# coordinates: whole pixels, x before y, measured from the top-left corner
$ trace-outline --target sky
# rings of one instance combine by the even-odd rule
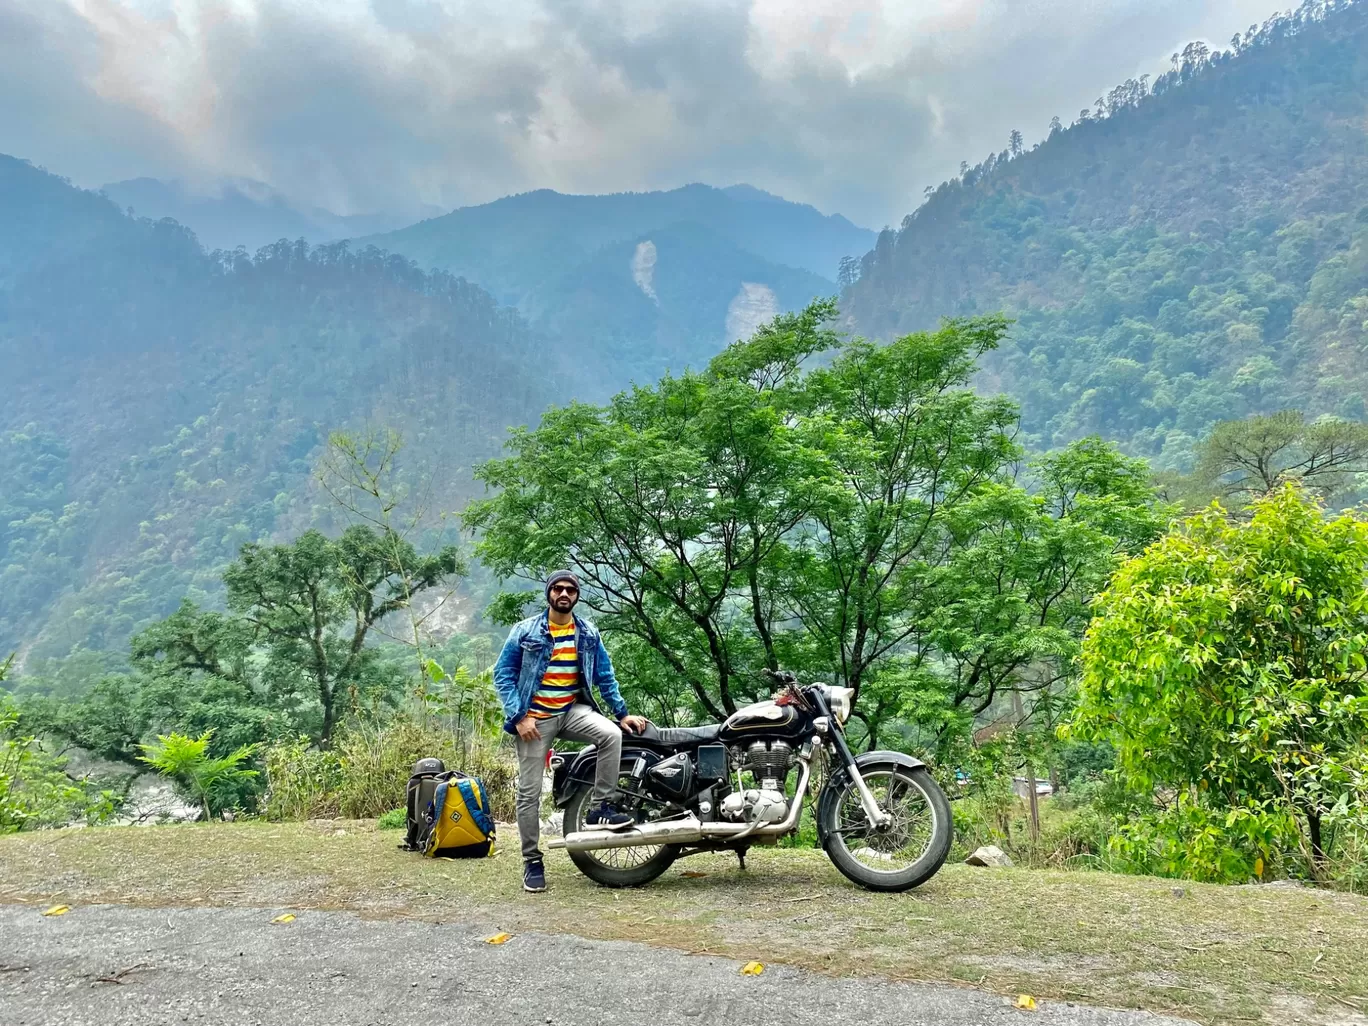
[[[536,188],[595,193],[745,182],[876,228],[897,223],[920,203],[925,189],[1004,146],[1014,127],[1031,143],[1045,135],[1052,115],[1069,122],[1101,93],[1130,76],[1165,70],[1169,55],[1194,38],[1217,44],[1290,4],[1259,0],[334,0],[0,0],[0,151],[30,160],[87,187],[132,177],[176,178],[206,193],[235,178],[266,183],[295,203],[346,213],[401,212],[478,203]]]

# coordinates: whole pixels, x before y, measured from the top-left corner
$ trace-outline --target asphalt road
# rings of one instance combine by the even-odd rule
[[[115,906],[76,907],[60,917],[44,917],[36,906],[0,905],[0,1022],[7,1026],[152,1026],[181,1023],[268,1026],[665,1026],[855,1023],[868,1026],[1179,1026],[1181,1020],[1042,1002],[1036,1012],[1017,1011],[1004,998],[964,989],[825,977],[782,967],[767,967],[760,976],[741,976],[737,962],[622,942],[599,942],[564,936],[524,933],[499,946],[483,942],[489,931],[467,925],[363,919],[352,914],[299,911],[291,924],[271,924],[280,909],[144,909]]]

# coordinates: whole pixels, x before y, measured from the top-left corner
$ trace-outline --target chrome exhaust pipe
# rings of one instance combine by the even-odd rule
[[[785,818],[779,822],[766,824],[730,822],[703,823],[691,814],[686,819],[643,824],[623,831],[597,830],[578,831],[548,842],[547,848],[586,851],[650,845],[689,844],[703,842],[778,837],[793,831],[797,827],[810,777],[810,763],[800,760],[800,777]]]

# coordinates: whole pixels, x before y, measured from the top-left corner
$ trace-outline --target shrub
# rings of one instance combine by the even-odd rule
[[[389,810],[379,817],[377,824],[377,828],[382,830],[403,829],[407,828],[407,809],[402,807]]]
[[[211,819],[226,809],[242,806],[244,793],[250,793],[259,772],[242,765],[256,753],[259,745],[243,745],[223,757],[215,758],[209,756],[207,750],[214,732],[210,729],[195,739],[178,733],[159,735],[155,743],[139,745],[144,754],[139,758],[170,779],[181,796],[200,806],[205,819]]]
[[[1216,505],[1190,518],[1162,540],[1124,564],[1096,603],[1097,613],[1084,640],[1078,710],[1068,731],[1115,746],[1117,772],[1137,794],[1160,797],[1156,808],[1119,835],[1115,849],[1138,865],[1205,879],[1238,880],[1262,876],[1271,863],[1301,862],[1298,874],[1329,882],[1342,855],[1334,841],[1368,831],[1368,594],[1368,517],[1358,510],[1329,515],[1315,499],[1291,483],[1254,502],[1243,517],[1233,517]]]

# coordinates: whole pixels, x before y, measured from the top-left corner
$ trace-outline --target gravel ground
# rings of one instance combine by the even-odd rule
[[[231,1026],[538,1026],[693,1026],[700,1023],[759,1026],[798,1023],[854,1023],[871,1026],[1180,1026],[1184,1020],[1042,1002],[1035,1013],[1016,1010],[1003,998],[967,989],[906,984],[874,979],[834,979],[783,967],[766,968],[760,976],[742,976],[737,962],[629,943],[524,932],[499,946],[483,942],[491,931],[466,925],[363,919],[351,913],[298,911],[294,922],[272,924],[283,909],[146,909],[117,906],[76,907],[62,916],[44,917],[35,905],[0,905],[0,1021],[7,1026],[149,1026],[183,1022]]]

